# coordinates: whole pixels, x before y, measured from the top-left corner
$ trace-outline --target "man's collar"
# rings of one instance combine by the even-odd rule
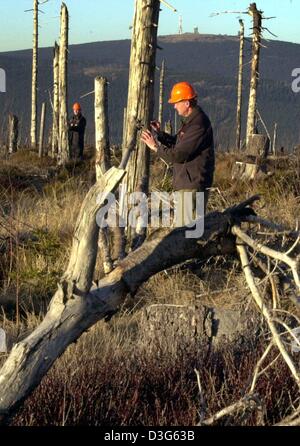
[[[193,109],[190,115],[186,117],[183,117],[182,120],[183,124],[186,124],[190,122],[199,111],[199,107],[197,104]]]

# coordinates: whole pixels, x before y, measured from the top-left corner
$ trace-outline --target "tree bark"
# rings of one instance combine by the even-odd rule
[[[256,7],[256,3],[251,3],[249,7],[248,13],[253,17],[253,28],[252,51],[251,74],[250,85],[250,89],[248,109],[247,125],[247,129],[246,144],[248,147],[249,140],[251,135],[255,133],[256,108],[257,98],[257,91],[259,75],[259,61],[261,41],[261,36],[262,16],[261,11],[258,11]]]
[[[8,136],[9,134],[8,143],[8,150],[9,154],[17,152],[18,145],[19,127],[19,121],[17,116],[15,115],[10,113],[9,116],[9,125]]]
[[[164,100],[164,93],[165,73],[165,60],[163,59],[160,72],[160,81],[159,100],[159,113],[158,120],[161,124],[161,128],[163,128],[163,120]]]
[[[44,146],[44,138],[45,122],[46,108],[46,104],[44,101],[42,105],[41,116],[40,126],[39,143],[39,155],[40,159],[45,153]]]
[[[61,11],[60,43],[59,56],[59,104],[60,108],[59,113],[59,145],[58,150],[59,160],[59,164],[64,164],[70,160],[70,156],[68,132],[68,112],[67,108],[68,100],[68,31],[69,21],[68,10],[65,4],[62,2]]]
[[[38,0],[34,0],[33,5],[33,46],[32,69],[32,94],[31,117],[31,148],[35,151],[37,144],[37,86],[38,64],[38,10],[39,2]]]
[[[240,26],[240,41],[239,62],[238,85],[237,99],[237,103],[236,126],[236,149],[238,152],[241,148],[241,117],[242,99],[242,95],[243,73],[243,62],[244,58],[243,54],[244,46],[244,25],[243,20],[239,20]]]
[[[258,162],[267,158],[269,152],[270,140],[267,135],[257,134],[253,134],[249,137],[247,154],[249,157],[252,156],[256,158],[256,162]]]
[[[59,127],[59,46],[56,41],[54,46],[53,63],[53,101],[52,108],[53,106],[52,113],[53,118],[52,129],[52,156],[54,159],[57,155],[58,149]]]
[[[275,122],[274,129],[273,137],[272,150],[272,154],[276,156],[277,154],[276,146],[277,140],[277,128],[278,124],[276,123]]]
[[[95,80],[95,125],[96,147],[96,161],[95,159],[96,175],[97,181],[110,167],[110,155],[109,136],[108,113],[107,81],[106,77],[96,77]]]
[[[110,152],[109,135],[108,112],[107,81],[106,77],[97,77],[95,80],[95,125],[96,147],[96,157],[95,161],[96,175],[96,180],[99,181],[100,179],[110,167]],[[104,272],[106,274],[110,273],[113,268],[110,253],[110,249],[108,233],[108,227],[104,228],[101,228],[99,234],[99,247],[102,255]]]
[[[137,124],[142,128],[149,128],[150,121],[153,117],[154,105],[154,93],[155,61],[157,45],[157,34],[160,4],[160,0],[136,0],[135,7],[134,21],[132,35],[127,109],[127,121],[125,139],[122,145],[125,151],[132,139],[132,135]],[[128,167],[128,174],[125,179],[124,186],[128,193],[137,192],[148,193],[150,161],[150,151],[140,140],[136,144],[136,149],[132,154]],[[142,241],[145,236],[145,232],[144,228],[135,228],[134,232],[139,234]]]

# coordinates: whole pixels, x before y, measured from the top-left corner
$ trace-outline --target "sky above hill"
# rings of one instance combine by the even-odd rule
[[[236,35],[239,29],[238,18],[244,18],[246,35],[251,35],[251,19],[249,15],[239,13],[247,10],[250,1],[216,0],[166,0],[177,9],[176,13],[169,9],[162,3],[159,25],[159,35],[174,34],[178,33],[179,27],[179,17],[182,16],[182,24],[183,32],[193,32],[196,26],[200,33]],[[70,18],[70,44],[109,40],[130,39],[131,33],[129,28],[132,22],[134,10],[134,0],[65,0],[69,10]],[[7,51],[31,48],[32,44],[32,11],[23,12],[32,8],[33,0],[18,0],[14,2],[10,0],[0,0],[1,13],[0,18],[0,51]],[[267,20],[263,23],[277,38],[265,31],[263,37],[268,38],[300,43],[300,36],[298,32],[300,15],[300,0],[262,0],[257,2],[257,7],[264,11],[264,17],[276,17],[271,20]],[[61,0],[49,0],[39,8],[44,12],[40,14],[40,47],[50,47],[59,37],[59,19]],[[211,17],[212,12],[234,11],[234,13],[226,13]]]

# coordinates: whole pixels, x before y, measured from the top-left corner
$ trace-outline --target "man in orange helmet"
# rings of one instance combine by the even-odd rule
[[[84,136],[86,124],[86,118],[82,115],[80,103],[76,102],[73,106],[73,115],[69,123],[69,138],[71,157],[73,158],[83,160],[84,140]]]
[[[208,198],[208,189],[212,186],[215,162],[213,132],[210,120],[199,105],[197,105],[197,93],[191,84],[187,82],[181,82],[174,85],[172,89],[170,98],[168,102],[174,105],[175,110],[182,119],[183,123],[177,134],[173,136],[161,131],[160,124],[156,120],[151,123],[152,130],[157,134],[155,138],[152,132],[148,130],[142,132],[142,141],[161,158],[166,161],[173,164],[173,190],[183,192],[192,192],[194,197],[195,192],[204,192],[204,209],[205,211]]]

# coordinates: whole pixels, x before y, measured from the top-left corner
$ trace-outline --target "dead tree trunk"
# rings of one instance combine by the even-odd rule
[[[272,151],[273,155],[275,155],[276,157],[277,152],[276,148],[277,138],[277,123],[275,123],[274,127],[273,140],[272,147]]]
[[[259,61],[261,41],[262,14],[256,7],[256,3],[251,3],[248,10],[249,14],[253,17],[253,28],[252,51],[251,74],[250,85],[250,89],[248,109],[247,125],[246,144],[248,147],[249,140],[251,135],[255,133],[256,106],[257,100],[257,91],[259,75]]]
[[[111,165],[110,158],[109,130],[108,117],[108,107],[107,84],[107,79],[104,77],[97,77],[95,80],[95,125],[96,147],[96,157],[95,161],[96,175],[96,180],[99,181],[102,176],[107,172]],[[104,272],[106,274],[110,273],[113,269],[112,264],[108,234],[108,227],[104,228],[101,228],[99,234],[99,247],[102,255]]]
[[[155,61],[157,45],[157,34],[160,4],[160,0],[136,0],[135,7],[134,21],[132,34],[129,81],[127,111],[127,120],[125,141],[123,141],[123,148],[127,148],[137,123],[144,127],[148,127],[153,116],[154,104],[154,91]],[[147,194],[149,182],[150,152],[143,142],[138,141],[129,163],[125,184],[128,193],[133,192],[142,192]],[[144,228],[135,228],[135,231],[143,240],[145,232]]]
[[[158,120],[161,124],[162,129],[163,127],[163,116],[164,96],[164,92],[165,72],[165,60],[163,59],[161,67],[160,76],[160,81],[159,100],[159,111]]]
[[[9,113],[9,119],[8,140],[8,150],[9,154],[17,152],[18,145],[19,125],[19,121],[17,116],[13,114]]]
[[[52,156],[54,159],[57,155],[58,149],[59,127],[59,45],[55,41],[53,60],[53,93],[52,114],[53,118],[52,129]]]
[[[104,77],[97,77],[95,80],[95,125],[96,147],[96,158],[95,162],[96,170],[96,175],[97,181],[110,167],[110,155],[109,136],[108,113],[107,83],[107,79]]]
[[[45,122],[46,108],[46,104],[44,101],[42,105],[41,116],[40,124],[39,143],[39,155],[40,159],[45,153],[44,146],[44,140]]]
[[[38,0],[34,0],[33,5],[33,46],[32,69],[32,95],[31,118],[31,148],[35,151],[37,144],[37,86],[38,64],[38,10],[39,2]]]
[[[61,13],[60,44],[59,55],[59,107],[60,105],[59,113],[59,143],[58,152],[59,164],[64,164],[70,160],[70,156],[68,132],[68,113],[67,109],[68,97],[68,25],[69,21],[68,10],[65,4],[62,2]]]
[[[236,126],[236,150],[239,151],[241,147],[241,118],[242,96],[243,73],[243,63],[244,55],[243,57],[244,43],[244,25],[243,20],[239,20],[240,26],[240,41],[239,62],[238,85],[237,99],[237,103]]]

